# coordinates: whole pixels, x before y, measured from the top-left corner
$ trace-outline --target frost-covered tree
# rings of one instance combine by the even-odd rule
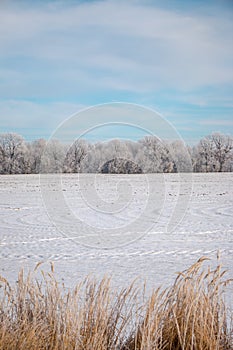
[[[65,161],[66,148],[60,141],[56,140],[53,139],[48,142],[42,156],[41,161],[41,172],[44,173],[59,173],[63,171],[64,159]]]
[[[116,163],[120,167],[122,167],[126,160],[133,161],[131,153],[128,148],[127,142],[118,139],[114,139],[107,142],[98,142],[90,147],[89,151],[83,163],[83,167],[84,171],[97,173],[102,171],[102,167],[109,161],[114,159],[118,159]]]
[[[126,142],[118,139],[115,139],[111,140],[105,144],[105,154],[110,158],[124,158],[126,159],[131,158],[131,155],[127,146]]]
[[[46,147],[46,140],[42,139],[39,139],[34,141],[29,145],[30,161],[31,173],[36,173],[36,174],[40,172],[41,163],[41,159]]]
[[[102,173],[121,174],[141,174],[142,172],[142,170],[137,164],[130,160],[125,158],[114,158],[110,160],[109,160],[101,167],[100,172]]]
[[[192,171],[192,165],[195,172],[229,171],[233,171],[233,138],[219,133],[216,133],[202,138],[196,146],[192,147],[187,147],[184,143],[179,140],[170,143],[162,141],[153,136],[147,136],[137,142],[116,139],[105,142],[99,142],[92,144],[82,139],[77,140],[71,145],[65,145],[57,140],[51,140],[47,143],[43,138],[32,142],[26,142],[20,135],[12,133],[0,134],[0,174],[39,173],[39,171],[49,173],[68,172],[74,173],[83,172],[96,173],[101,172],[130,173],[177,172],[183,172]]]
[[[219,133],[215,133],[211,135],[211,139],[213,144],[213,156],[215,159],[217,168],[216,170],[220,172],[229,170],[226,167],[227,163],[231,158],[232,160],[233,152],[232,154],[233,148],[233,138]]]
[[[184,142],[180,140],[176,140],[167,145],[171,157],[174,163],[173,168],[173,172],[192,172],[193,169],[191,157],[191,153],[190,149]]]
[[[24,153],[26,149],[26,145],[24,139],[19,135],[15,133],[6,133],[0,135],[0,173],[3,174],[14,174],[23,173],[24,171],[23,166],[24,168]]]
[[[140,150],[140,146],[139,142],[132,141],[128,140],[126,140],[125,143],[129,153],[130,153],[132,159],[135,160],[136,160],[137,155]]]
[[[78,173],[82,171],[82,168],[83,162],[85,158],[90,150],[90,146],[86,140],[78,139],[71,146],[67,151],[64,163],[64,172],[73,173]]]
[[[213,147],[214,149],[213,141],[211,136],[208,136],[201,139],[196,148],[196,152],[195,153],[196,157],[195,162],[195,170],[199,172],[210,172],[215,170],[215,166],[214,151]]]
[[[143,140],[139,141],[141,147],[142,147],[141,151],[136,158],[136,160],[141,168],[142,168],[143,172],[147,173],[162,172],[176,172],[175,164],[168,146],[157,138],[153,136],[146,136]]]
[[[21,171],[21,173],[25,174],[29,174],[32,173],[31,164],[31,153],[30,151],[31,147],[31,143],[27,142],[24,142],[24,146],[22,150],[22,156],[20,165]]]
[[[215,133],[205,137],[201,139],[197,146],[193,148],[193,157],[194,169],[195,171],[206,172],[218,171],[219,172],[226,171],[230,171],[229,169],[231,162],[233,158],[233,141],[232,137],[228,136],[219,133]]]
[[[82,162],[82,172],[91,173],[98,173],[100,165],[102,161],[103,153],[103,143],[99,142],[93,145],[91,144],[89,144],[89,150]]]

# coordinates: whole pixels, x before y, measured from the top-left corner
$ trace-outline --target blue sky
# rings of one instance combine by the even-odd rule
[[[16,132],[31,140],[42,137],[48,138],[58,125],[71,115],[84,108],[98,104],[112,102],[126,102],[139,104],[156,110],[168,120],[187,143],[195,143],[203,136],[217,131],[233,135],[233,1],[148,1],[140,0],[81,1],[57,0],[23,1],[0,0],[0,132]],[[79,129],[85,130],[85,119]],[[110,115],[109,122],[115,122]]]

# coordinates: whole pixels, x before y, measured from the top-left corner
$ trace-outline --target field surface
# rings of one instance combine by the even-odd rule
[[[219,250],[224,268],[228,269],[228,276],[233,278],[233,173],[212,173],[210,174],[195,174],[182,178],[177,174],[160,175],[156,174],[145,176],[141,175],[97,175],[62,175],[58,187],[53,175],[40,179],[38,175],[0,176],[0,274],[12,282],[17,281],[17,273],[21,267],[34,268],[37,263],[43,261],[43,270],[49,269],[49,261],[54,262],[57,277],[71,287],[88,273],[100,277],[106,274],[112,276],[113,282],[120,286],[126,285],[136,277],[147,280],[148,287],[166,286],[174,279],[175,273],[188,267],[203,255],[214,259]],[[71,224],[70,231],[63,232],[52,215],[56,197],[57,190],[61,192],[64,202],[59,207],[61,219],[65,202],[73,217],[78,218],[76,230]],[[63,228],[68,218],[64,217]],[[227,292],[230,297],[232,288]],[[58,210],[54,215],[60,215]]]

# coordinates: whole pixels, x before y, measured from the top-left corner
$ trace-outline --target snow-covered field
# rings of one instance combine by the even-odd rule
[[[23,266],[32,268],[40,261],[44,261],[43,270],[49,268],[49,261],[53,261],[58,278],[73,287],[76,281],[90,273],[98,276],[111,275],[116,285],[124,285],[138,276],[148,281],[148,287],[165,285],[174,280],[175,272],[183,270],[203,255],[215,259],[218,250],[220,251],[223,264],[228,270],[228,276],[233,277],[233,173],[212,173],[210,174],[194,174],[183,179],[177,174],[160,175],[155,173],[143,179],[143,175],[98,175],[96,179],[94,175],[63,175],[60,187],[64,202],[59,208],[61,216],[64,203],[66,203],[72,217],[78,218],[78,223],[82,222],[83,232],[72,231],[60,232],[46,212],[51,214],[55,201],[62,197],[56,196],[58,182],[53,183],[53,174],[40,180],[38,175],[22,175],[0,176],[0,273],[11,281],[16,281],[19,268]],[[63,226],[64,228],[68,217],[64,217]],[[86,227],[91,227],[90,233]]]

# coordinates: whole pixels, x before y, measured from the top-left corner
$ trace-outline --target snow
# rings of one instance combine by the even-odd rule
[[[73,174],[42,176],[40,180],[39,175],[22,175],[0,176],[0,273],[12,282],[17,281],[17,273],[22,266],[33,269],[39,261],[44,261],[43,270],[49,269],[49,261],[54,261],[57,278],[71,287],[79,280],[90,273],[99,277],[107,274],[112,276],[113,281],[117,286],[124,285],[138,276],[143,282],[145,278],[149,287],[166,286],[175,279],[175,273],[184,269],[204,255],[216,262],[216,255],[219,250],[224,268],[228,269],[228,277],[233,277],[233,173],[211,173],[209,174],[186,174],[185,176],[177,174],[123,175],[111,175]],[[65,201],[56,206],[58,210],[48,207],[54,205],[56,198],[61,199],[57,194],[59,188]],[[69,214],[72,219],[70,226],[68,222]],[[229,288],[228,294],[230,297],[233,289]],[[66,207],[62,213],[64,202]],[[56,218],[60,215],[60,221]]]

